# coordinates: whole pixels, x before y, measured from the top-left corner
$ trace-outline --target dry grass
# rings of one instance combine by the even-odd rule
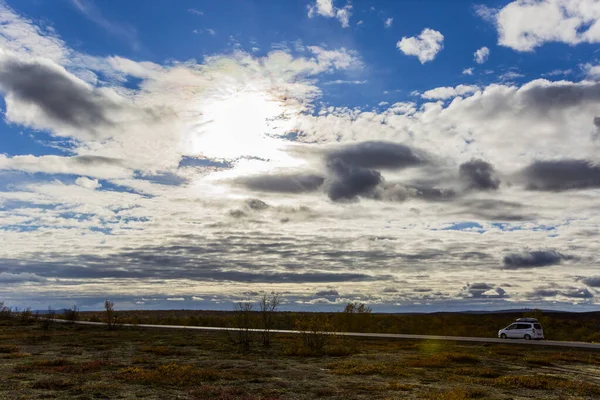
[[[487,397],[488,393],[487,391],[480,389],[460,386],[454,388],[438,391],[434,391],[427,394],[426,398],[433,400],[465,400],[472,399],[483,398]]]
[[[181,356],[187,354],[187,352],[181,349],[174,348],[165,346],[145,346],[140,349],[140,351],[149,353],[153,354],[157,356]]]
[[[545,375],[522,375],[518,376],[503,376],[496,379],[494,383],[504,386],[515,388],[522,388],[542,390],[560,389],[570,394],[575,394],[589,396],[596,396],[600,395],[600,386],[592,383],[576,380],[570,380],[560,377]]]
[[[479,358],[473,355],[464,353],[447,353],[432,354],[424,357],[414,357],[407,361],[406,365],[410,367],[425,368],[443,368],[454,367],[461,364],[476,364],[480,362]]]
[[[172,363],[154,368],[126,367],[118,371],[117,378],[129,382],[139,383],[149,385],[165,386],[172,385],[182,387],[196,386],[206,382],[212,382],[222,380],[231,380],[236,378],[230,373],[215,369],[203,368],[198,368],[191,365],[183,365]]]
[[[342,375],[373,375],[377,374],[381,375],[397,377],[408,375],[405,366],[397,362],[354,359],[349,359],[328,365],[328,367],[333,374]]]
[[[463,376],[483,378],[495,378],[499,377],[504,374],[497,369],[489,367],[460,367],[462,368],[457,368],[452,371],[453,375]]]
[[[526,353],[520,345],[488,345],[347,338],[330,342],[321,353],[302,357],[290,356],[289,350],[298,344],[299,337],[278,335],[270,348],[257,344],[242,352],[221,333],[124,328],[114,332],[95,327],[54,324],[50,331],[44,331],[42,326],[3,324],[0,334],[3,351],[0,355],[0,399],[26,398],[85,399],[107,398],[180,399],[310,400],[320,398],[336,400],[357,399],[504,399],[512,397],[516,389],[538,399],[600,398],[600,353],[582,350],[558,351],[554,348],[528,347]]]

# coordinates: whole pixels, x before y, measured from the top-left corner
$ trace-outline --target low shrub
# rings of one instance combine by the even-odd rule
[[[374,375],[376,374],[396,377],[401,376],[407,376],[404,366],[399,363],[387,362],[380,362],[357,359],[351,359],[330,364],[328,367],[331,373],[339,375]]]
[[[532,365],[543,366],[551,366],[553,365],[551,357],[528,357],[524,359],[528,364]]]
[[[139,349],[143,352],[149,353],[160,356],[178,356],[187,354],[187,352],[183,350],[169,347],[165,346],[146,346]]]
[[[35,389],[54,390],[67,390],[71,388],[77,384],[73,380],[51,378],[41,380],[37,381],[31,387]]]
[[[484,378],[497,378],[503,375],[502,373],[495,369],[487,367],[462,367],[451,370],[454,375],[475,377]]]
[[[454,366],[457,364],[475,364],[480,362],[479,358],[473,355],[464,353],[443,353],[432,354],[428,356],[420,358],[414,358],[407,361],[407,366],[413,367],[430,368],[444,368]]]
[[[386,389],[392,391],[410,391],[414,390],[415,386],[416,385],[397,382],[388,382],[386,385]]]
[[[20,351],[19,347],[15,345],[10,344],[8,345],[0,345],[0,353],[6,354],[13,353],[17,353]]]
[[[589,396],[592,395],[600,395],[600,386],[595,384],[583,381],[573,381],[558,377],[545,375],[512,375],[510,376],[503,376],[496,379],[495,382],[499,385],[513,388],[518,387],[541,390],[561,389],[570,393]]]
[[[191,365],[183,365],[172,363],[167,365],[163,365],[156,368],[150,369],[135,367],[124,368],[119,371],[117,377],[125,381],[151,385],[176,386],[192,386],[207,382],[211,382],[230,379],[235,379],[235,376],[228,372],[210,368],[198,368]]]
[[[39,360],[23,364],[18,365],[14,367],[15,372],[26,372],[36,370],[46,369],[53,368],[61,368],[72,365],[72,361],[65,359],[55,359],[53,360]]]
[[[477,388],[465,387],[460,386],[451,389],[440,391],[429,392],[426,398],[433,400],[465,400],[472,399],[483,398],[488,396],[486,391]]]

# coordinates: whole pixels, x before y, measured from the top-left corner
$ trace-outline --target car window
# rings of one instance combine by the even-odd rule
[[[517,324],[513,324],[509,326],[505,329],[511,330],[514,329],[517,329]]]
[[[541,325],[536,323],[535,325],[534,323],[534,328],[537,329],[542,329]]]
[[[517,324],[517,328],[515,329],[526,329],[530,328],[530,325],[528,324]]]

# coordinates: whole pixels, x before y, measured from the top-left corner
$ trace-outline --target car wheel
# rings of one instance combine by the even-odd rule
[[[507,339],[507,335],[503,333],[502,333],[500,337],[502,338],[500,339]]]
[[[528,334],[527,333],[524,337],[525,340],[531,340],[531,336]]]

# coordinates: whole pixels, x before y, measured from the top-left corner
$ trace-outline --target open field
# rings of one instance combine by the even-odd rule
[[[297,330],[298,321],[308,319],[317,314],[323,323],[335,331],[454,336],[479,337],[497,337],[498,330],[508,325],[517,318],[525,316],[537,317],[543,326],[546,339],[563,341],[600,342],[600,312],[572,313],[564,312],[524,313],[516,311],[510,312],[477,314],[463,313],[397,314],[370,313],[360,314],[350,314],[343,312],[318,313],[282,312],[273,313],[273,329]],[[121,323],[196,326],[235,327],[235,313],[231,311],[179,310],[157,310],[147,311],[138,310],[134,311],[118,311],[118,318]],[[104,312],[81,312],[79,316],[81,320],[96,322],[105,322]],[[258,327],[261,321],[251,320],[251,325]],[[259,317],[257,312],[251,318]]]
[[[124,328],[109,330],[103,327],[56,324],[46,327],[40,323],[23,324],[13,321],[0,321],[0,399],[76,398],[81,399],[175,399],[432,399],[585,399],[600,398],[600,352],[511,345],[483,345],[446,342],[393,341],[378,339],[327,337],[321,351],[309,351],[301,335],[274,337],[271,347],[263,347],[255,337],[249,348],[243,348],[224,332],[210,332]]]

